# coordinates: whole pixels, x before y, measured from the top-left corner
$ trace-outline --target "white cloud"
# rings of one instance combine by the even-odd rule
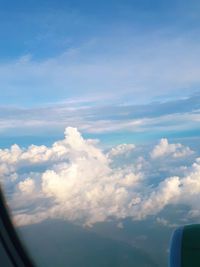
[[[183,145],[179,143],[175,144],[169,144],[168,140],[165,138],[164,138],[160,140],[159,144],[157,144],[150,154],[151,156],[151,158],[155,159],[160,157],[167,156],[171,156],[174,158],[178,158],[185,157],[189,156],[194,153],[189,147],[183,146]]]
[[[104,153],[89,142],[83,139],[78,131],[68,127],[66,131],[67,139],[67,143],[72,147],[69,156],[69,163],[57,164],[54,168],[43,173],[41,178],[42,180],[42,192],[48,197],[53,197],[59,205],[57,212],[60,212],[60,208],[64,210],[63,217],[70,220],[85,220],[88,225],[99,221],[103,221],[112,217],[121,217],[125,216],[125,210],[132,200],[133,203],[137,195],[134,191],[139,181],[143,176],[139,173],[134,173],[133,170],[121,169],[112,169],[109,164],[109,161]]]
[[[133,144],[121,144],[111,149],[108,154],[108,157],[114,157],[122,155],[126,156],[127,155],[132,151],[135,149],[135,145]]]
[[[30,96],[40,95],[42,100],[48,94],[50,99],[67,97],[72,98],[76,95],[85,95],[90,97],[100,91],[104,97],[111,95],[119,99],[123,93],[127,99],[131,93],[131,97],[136,99],[151,100],[153,96],[164,95],[177,91],[183,91],[183,88],[190,88],[190,90],[195,91],[193,88],[200,82],[199,75],[199,46],[195,39],[182,36],[166,38],[158,32],[152,36],[146,35],[128,36],[119,40],[119,34],[113,36],[111,44],[108,37],[103,36],[96,41],[90,40],[85,44],[81,43],[77,48],[72,47],[60,55],[51,58],[39,60],[35,60],[30,55],[26,55],[16,60],[0,64],[0,77],[2,86],[6,91],[1,93],[4,98],[9,100],[9,96],[13,90],[18,101],[26,99],[31,100]],[[180,63],[182,67],[178,69],[173,60],[175,60]],[[32,94],[26,93],[27,83],[29,86],[29,90]],[[127,39],[130,44],[127,50]],[[158,72],[162,67],[163,73]],[[107,49],[102,50],[102,47],[107,47]],[[155,40],[157,45],[155,50]],[[109,57],[109,61],[104,60]]]
[[[18,222],[31,220],[36,221],[53,216],[60,217],[70,220],[79,220],[87,224],[92,224],[99,221],[103,221],[112,217],[117,218],[125,217],[128,209],[137,204],[140,200],[136,189],[142,177],[142,173],[138,171],[132,166],[124,168],[111,168],[110,161],[105,153],[98,148],[95,140],[85,140],[75,128],[68,127],[65,131],[65,139],[54,143],[51,147],[32,145],[26,149],[21,149],[17,144],[8,149],[0,150],[0,166],[11,166],[4,175],[4,180],[10,179],[10,175],[14,172],[18,173],[21,168],[33,168],[42,165],[46,165],[46,169],[40,173],[40,181],[37,185],[37,191],[40,191],[39,196],[44,198],[53,200],[53,204],[45,211],[37,211],[33,217],[29,214],[22,214],[24,220],[21,220],[19,213],[16,218]],[[18,182],[17,186],[20,191],[27,194],[31,194],[36,185],[33,180],[33,176],[29,170],[30,178]]]
[[[33,179],[29,178],[28,178],[23,181],[19,182],[18,187],[21,192],[26,194],[30,194],[34,191],[35,187],[35,183]]]
[[[138,218],[141,219],[145,218],[148,215],[154,215],[160,212],[166,205],[174,203],[177,199],[181,193],[181,187],[180,189],[181,182],[179,177],[170,177],[161,182],[158,186],[158,187],[153,190],[152,191],[142,203],[139,207],[137,215]]]
[[[51,147],[30,145],[27,149],[23,149],[16,145],[13,146],[9,149],[0,150],[0,170],[5,184],[11,184],[16,188],[10,205],[18,203],[18,208],[23,207],[22,211],[17,212],[14,219],[17,224],[23,224],[36,223],[49,218],[60,218],[83,224],[91,225],[97,222],[106,221],[112,219],[121,220],[127,217],[131,217],[135,220],[141,220],[150,215],[156,215],[165,208],[168,204],[185,204],[190,205],[191,209],[198,210],[200,187],[200,162],[199,158],[190,168],[185,166],[183,176],[161,177],[161,181],[156,185],[149,180],[154,169],[154,161],[147,161],[144,157],[140,157],[130,164],[125,163],[124,164],[114,168],[112,162],[108,156],[99,146],[96,140],[84,139],[80,133],[76,128],[68,127],[65,131],[65,139],[55,142]],[[171,144],[165,143],[173,155],[185,149],[181,144]],[[121,145],[115,151],[125,153],[130,150],[134,149],[134,145]],[[32,209],[28,213],[23,206],[31,204]],[[162,155],[163,151],[161,148],[162,154],[157,147],[157,154]]]
[[[200,215],[199,203],[200,197],[199,199],[200,193],[200,160],[198,157],[195,162],[191,167],[187,169],[187,173],[181,177],[172,177],[165,179],[159,184],[157,188],[153,189],[151,193],[147,198],[147,199],[143,201],[141,207],[139,205],[138,214],[139,219],[144,218],[148,215],[154,215],[159,213],[166,205],[173,204],[183,204],[189,206],[190,210],[188,214],[189,217],[199,217]]]

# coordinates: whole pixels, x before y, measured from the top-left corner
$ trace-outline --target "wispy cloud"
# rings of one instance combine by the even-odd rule
[[[136,102],[148,102],[158,96],[165,97],[175,93],[181,95],[185,89],[184,95],[196,91],[200,83],[199,76],[200,68],[198,55],[200,54],[198,42],[186,39],[185,36],[165,38],[158,33],[154,36],[145,36],[127,37],[129,41],[129,45],[127,48],[127,41],[114,42],[115,35],[111,46],[107,38],[99,39],[76,48],[70,48],[65,52],[58,56],[41,60],[36,60],[29,55],[9,62],[0,64],[1,93],[1,101],[7,103],[15,103],[26,105],[48,102],[53,102],[68,98],[72,99],[81,97],[88,98],[98,95],[106,101],[111,99],[123,102],[129,101]],[[104,45],[107,45],[107,49],[103,50]]]
[[[68,126],[78,127],[82,131],[87,134],[104,134],[124,132],[125,133],[139,133],[150,134],[159,133],[176,132],[195,131],[198,135],[198,123],[200,119],[199,107],[199,97],[198,95],[188,98],[160,103],[159,102],[145,105],[122,105],[102,106],[101,104],[93,105],[88,98],[83,101],[71,101],[55,105],[51,105],[44,107],[27,108],[9,107],[0,107],[0,129],[1,135],[16,135],[16,131],[18,136],[22,135],[43,135],[50,132],[55,135],[60,134],[68,124]]]

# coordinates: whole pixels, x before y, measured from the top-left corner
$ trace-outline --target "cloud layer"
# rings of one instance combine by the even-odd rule
[[[168,137],[178,132],[184,135],[188,136],[188,134],[198,136],[199,130],[198,122],[200,121],[200,97],[197,95],[192,97],[161,103],[155,103],[143,105],[110,105],[106,106],[98,105],[92,106],[92,99],[76,103],[70,101],[56,105],[52,105],[34,108],[4,107],[0,107],[0,135],[3,136],[44,136],[59,136],[64,130],[66,125],[70,125],[73,127],[78,127],[81,132],[94,136],[117,133],[131,133],[139,139],[145,139],[149,138],[149,133],[157,138],[162,138],[163,134]]]
[[[59,218],[87,225],[110,220],[121,220],[130,216],[133,220],[141,220],[151,215],[156,215],[170,204],[186,204],[190,206],[190,216],[199,216],[197,202],[200,191],[200,159],[197,158],[192,166],[184,166],[182,160],[192,155],[194,158],[194,153],[191,149],[180,144],[170,144],[167,139],[162,139],[147,156],[143,155],[138,156],[135,152],[135,144],[122,144],[106,152],[102,150],[96,140],[84,139],[76,128],[68,127],[65,131],[65,139],[56,142],[50,147],[32,145],[26,149],[14,145],[9,149],[0,150],[0,169],[2,180],[5,190],[12,188],[12,193],[10,197],[10,204],[14,211],[14,219],[16,224],[21,225],[39,222],[49,218]],[[176,168],[169,175],[161,176],[157,185],[152,175],[155,170],[158,157],[167,165],[171,160],[175,161]],[[119,161],[121,157],[129,160]],[[177,175],[177,168],[180,175]]]

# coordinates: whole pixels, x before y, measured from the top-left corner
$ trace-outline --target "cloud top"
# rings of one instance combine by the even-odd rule
[[[170,156],[176,158],[186,157],[189,156],[194,153],[189,147],[183,146],[183,145],[178,143],[176,144],[169,144],[168,140],[165,138],[164,138],[160,140],[159,144],[156,145],[154,149],[153,149],[151,153],[151,157],[155,159],[156,158],[162,157],[165,156]]]

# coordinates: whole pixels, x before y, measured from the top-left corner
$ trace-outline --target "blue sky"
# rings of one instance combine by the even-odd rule
[[[0,48],[0,89],[1,93],[0,104],[0,136],[47,135],[46,128],[50,134],[61,134],[64,128],[71,124],[87,134],[126,133],[145,136],[141,139],[148,139],[146,132],[150,136],[174,135],[187,136],[193,135],[197,136],[199,131],[197,124],[199,120],[200,48],[199,32],[200,28],[199,18],[200,4],[196,1],[178,1],[144,0],[122,1],[109,1],[0,1],[0,15],[1,19],[0,30],[1,39]],[[144,124],[138,129],[140,123]]]

